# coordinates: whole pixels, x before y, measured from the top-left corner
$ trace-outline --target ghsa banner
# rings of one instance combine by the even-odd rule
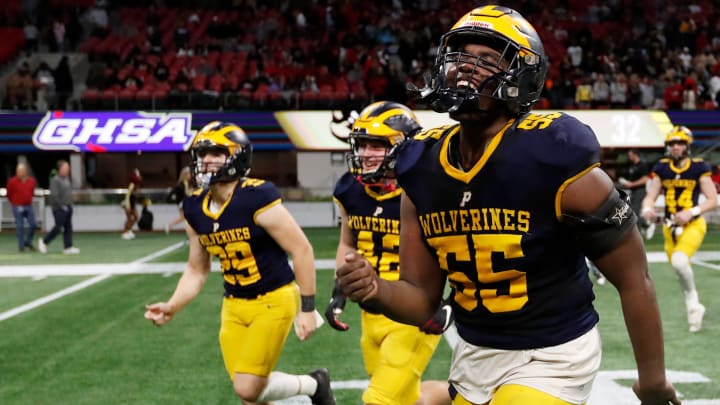
[[[40,150],[70,150],[78,152],[180,152],[188,150],[195,134],[191,129],[191,113],[165,113],[127,112],[74,112],[52,111],[46,114],[38,125],[33,135],[33,144]]]

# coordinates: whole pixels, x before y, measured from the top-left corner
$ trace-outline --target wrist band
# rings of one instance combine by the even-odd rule
[[[691,208],[690,211],[693,217],[698,216],[703,212],[699,206],[695,206]]]
[[[641,211],[641,215],[645,215],[644,214],[652,211],[653,209],[649,207],[643,207]]]
[[[315,295],[308,295],[310,296],[301,295],[301,311],[304,312],[311,312],[315,310]]]

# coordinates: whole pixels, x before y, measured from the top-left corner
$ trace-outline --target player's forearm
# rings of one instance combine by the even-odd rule
[[[378,279],[378,291],[376,296],[367,302],[370,306],[379,310],[388,317],[398,322],[419,326],[423,324],[433,315],[437,308],[437,305],[432,305],[428,297],[422,289],[404,280],[390,281]]]
[[[310,296],[316,294],[316,274],[314,264],[314,256],[312,248],[308,243],[308,246],[304,248],[300,252],[296,252],[293,256],[293,265],[296,277],[296,281],[299,287],[300,293],[303,296]]]
[[[202,288],[207,278],[208,272],[200,270],[197,270],[188,266],[188,267],[181,277],[172,296],[168,301],[172,309],[172,313],[177,313],[185,306],[196,297]]]
[[[652,282],[648,276],[645,280],[644,285],[633,288],[628,288],[620,292],[622,307],[625,320],[637,365],[640,380],[647,386],[665,381],[665,371],[663,337],[661,319]]]

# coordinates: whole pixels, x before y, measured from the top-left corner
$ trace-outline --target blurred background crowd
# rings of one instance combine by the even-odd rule
[[[406,90],[407,82],[423,87],[423,74],[432,67],[440,35],[462,14],[480,3],[475,1],[341,0],[126,1],[88,0],[4,0],[0,6],[0,85],[2,108],[15,110],[212,109],[303,109],[358,108],[374,100],[388,99],[414,105]],[[539,108],[717,109],[720,102],[720,1],[620,0],[521,0],[507,4],[521,11],[542,36],[551,65]]]

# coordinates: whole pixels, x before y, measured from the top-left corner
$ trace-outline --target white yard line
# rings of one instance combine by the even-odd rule
[[[96,270],[92,273],[86,274],[98,274],[93,277],[56,292],[27,303],[4,312],[0,313],[0,321],[3,321],[51,302],[86,288],[102,281],[112,276],[115,273],[99,271],[105,266],[95,264],[86,266],[86,270]],[[130,268],[134,268],[146,262],[178,248],[184,243],[180,242],[166,248],[136,260],[128,264],[121,264],[120,266]],[[26,274],[28,270],[32,269],[36,266],[8,266],[11,267],[24,267],[26,268],[15,272],[14,276],[25,275],[30,275],[34,277],[38,277],[54,273],[49,272],[33,274]],[[77,265],[65,266],[68,267],[77,267]],[[50,268],[56,266],[46,266]]]
[[[59,291],[17,307],[11,309],[7,311],[0,313],[0,322],[41,306],[48,303],[66,296],[109,278],[112,274],[101,274]]]

